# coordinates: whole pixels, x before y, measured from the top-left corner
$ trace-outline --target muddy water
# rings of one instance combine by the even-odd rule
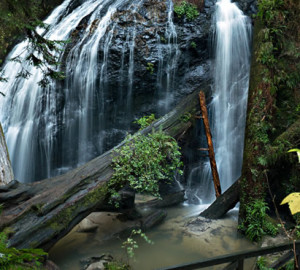
[[[164,223],[147,232],[147,236],[155,243],[152,245],[145,243],[142,239],[136,238],[139,247],[135,252],[136,260],[128,260],[134,270],[151,270],[172,265],[186,263],[202,259],[229,253],[236,251],[253,249],[255,246],[238,233],[236,229],[237,225],[237,211],[230,212],[224,219],[216,221],[208,221],[196,216],[202,211],[205,206],[183,205],[178,206],[166,209],[168,215]],[[116,234],[135,223],[127,224],[118,220],[116,214],[108,213],[104,213],[94,216],[94,219],[98,219],[100,223],[96,233],[81,233],[77,232],[78,226],[73,229],[73,231],[55,245],[50,252],[50,258],[61,267],[62,270],[75,270],[80,269],[80,260],[93,256],[98,256],[104,253],[110,253],[115,258],[127,263],[128,261],[125,251],[121,246],[124,239]],[[246,269],[251,269],[252,263],[249,261],[246,265]],[[219,269],[210,267],[206,269]]]

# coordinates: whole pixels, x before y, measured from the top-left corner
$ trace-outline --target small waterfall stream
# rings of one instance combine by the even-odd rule
[[[213,38],[214,54],[213,75],[214,73],[213,96],[212,101],[209,106],[210,120],[215,152],[216,160],[222,189],[223,193],[240,175],[242,166],[245,124],[246,116],[250,66],[250,58],[251,22],[236,5],[229,0],[219,0],[216,4],[216,11],[214,15],[214,23],[213,27],[215,27]],[[192,169],[188,181],[188,192],[190,199],[197,203],[210,203],[214,198],[214,193],[212,181],[211,168],[207,159],[198,166]],[[200,183],[196,187],[195,180],[200,178]]]

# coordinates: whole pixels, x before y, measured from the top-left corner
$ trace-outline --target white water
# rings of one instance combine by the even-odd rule
[[[60,174],[85,162],[102,153],[106,150],[108,141],[123,139],[132,121],[133,100],[134,90],[139,86],[134,85],[136,38],[138,23],[135,12],[138,12],[143,1],[115,0],[87,0],[71,12],[70,10],[71,0],[66,0],[63,4],[56,8],[45,22],[50,25],[49,31],[39,30],[47,38],[53,40],[70,40],[75,43],[71,46],[65,45],[58,58],[65,59],[65,70],[66,80],[59,83],[51,82],[46,89],[39,88],[38,83],[42,78],[42,72],[29,65],[25,61],[21,64],[7,61],[3,69],[9,79],[8,83],[0,83],[1,91],[5,93],[6,97],[0,97],[0,121],[3,125],[16,179],[22,182],[28,182]],[[110,50],[118,19],[113,18],[114,14],[126,6],[133,16],[134,24],[132,31],[128,31],[126,38],[121,49],[119,90],[117,100],[111,101],[111,91],[108,73]],[[168,16],[165,28],[168,51],[164,50],[163,68],[161,78],[164,82],[164,88],[159,89],[164,104],[161,109],[162,114],[169,108],[179,52],[175,27],[172,20],[173,13],[172,2],[168,1]],[[25,59],[28,53],[26,49],[28,42],[24,41],[17,45],[9,55],[8,59],[19,55]],[[28,80],[14,77],[25,67],[32,75]],[[74,42],[71,35],[78,35],[78,39]],[[65,47],[69,50],[64,54]],[[79,27],[86,25],[84,29]]]
[[[216,11],[214,15],[214,25],[215,29],[213,41],[215,50],[214,71],[213,100],[209,107],[211,115],[211,126],[217,165],[222,189],[223,193],[232,183],[238,179],[241,174],[243,154],[244,137],[248,92],[250,61],[250,52],[251,24],[249,18],[243,14],[236,4],[228,0],[219,0],[216,4]],[[211,202],[214,198],[214,192],[212,186],[212,178],[209,164],[209,160],[201,163],[199,167],[191,171],[189,182],[194,181],[196,172],[198,170],[197,176],[201,183],[197,188],[193,187],[189,192],[194,194],[193,202],[198,200],[198,203]]]

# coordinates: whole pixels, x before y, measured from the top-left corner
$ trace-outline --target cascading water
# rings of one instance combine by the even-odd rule
[[[49,40],[70,40],[69,44],[63,45],[62,52],[58,56],[63,63],[66,79],[62,82],[51,82],[44,90],[37,85],[43,75],[41,71],[25,63],[20,64],[7,61],[3,69],[9,77],[8,83],[0,83],[1,91],[6,94],[6,98],[0,97],[0,118],[7,140],[16,179],[26,182],[53,176],[64,172],[85,162],[102,153],[124,138],[134,118],[133,107],[137,112],[136,103],[133,97],[138,86],[135,80],[135,74],[137,70],[135,66],[136,41],[140,38],[137,34],[137,29],[146,24],[144,20],[138,12],[143,1],[115,0],[88,0],[72,10],[73,1],[66,0],[63,4],[56,8],[45,22],[51,27],[42,34]],[[165,18],[163,33],[168,43],[164,45],[159,77],[153,81],[160,81],[162,86],[159,90],[158,104],[161,100],[165,106],[157,106],[156,113],[162,115],[170,106],[170,94],[173,89],[178,59],[180,54],[177,43],[177,36],[173,22],[173,10],[172,1],[167,0],[165,4],[168,8]],[[124,40],[119,48],[119,59],[114,58],[114,64],[110,59],[110,52],[117,35],[121,35],[123,20],[130,25]],[[27,54],[26,49],[28,42],[24,41],[15,47],[7,58],[13,58],[20,55],[25,59]],[[25,67],[32,75],[28,80],[14,77]],[[112,72],[111,65],[118,66],[117,73],[120,75],[115,82],[108,79]],[[156,20],[152,20],[147,27],[151,28]],[[114,83],[114,89],[110,86]]]
[[[210,113],[210,120],[218,170],[222,189],[223,192],[240,176],[242,167],[244,136],[248,90],[250,62],[250,50],[251,24],[249,18],[243,14],[236,4],[228,0],[219,0],[216,4],[216,9],[214,17],[214,23],[215,29],[213,41],[215,50],[214,69],[213,99],[209,107]],[[212,201],[214,197],[211,171],[208,160],[206,160],[192,170],[188,179],[189,187],[188,192],[190,197],[193,202],[202,203],[207,203]],[[195,182],[202,182],[195,187]]]

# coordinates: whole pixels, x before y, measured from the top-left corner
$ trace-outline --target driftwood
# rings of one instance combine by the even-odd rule
[[[63,175],[28,184],[22,184],[14,182],[8,187],[0,189],[0,204],[3,204],[4,209],[0,218],[0,230],[8,227],[11,234],[9,241],[9,246],[14,246],[18,248],[39,247],[49,250],[56,242],[64,236],[77,224],[85,217],[96,209],[104,209],[107,207],[108,195],[107,183],[113,174],[113,170],[111,166],[111,150],[96,158],[82,166],[71,171]],[[178,139],[192,126],[192,120],[187,121],[185,116],[195,112],[198,104],[197,96],[197,92],[188,96],[172,111],[154,123],[149,127],[142,131],[142,133],[147,133],[154,129],[160,128],[168,134]],[[122,146],[122,143],[116,147]]]
[[[230,210],[235,207],[235,206],[239,200],[239,180],[238,180],[232,185],[221,195],[205,210],[199,215],[210,219],[216,219],[220,218],[224,215]]]

